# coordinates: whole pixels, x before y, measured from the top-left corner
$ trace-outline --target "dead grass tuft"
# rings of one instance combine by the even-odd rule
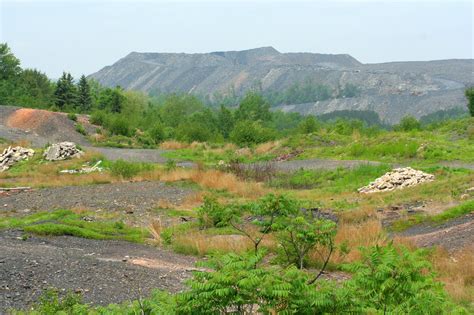
[[[281,143],[280,141],[272,141],[270,142],[262,143],[255,148],[255,153],[260,154],[265,154],[279,147]]]
[[[189,180],[201,186],[209,189],[226,190],[231,193],[244,197],[251,198],[256,198],[262,196],[265,192],[263,186],[257,183],[239,180],[235,175],[216,170],[188,169],[179,169],[163,174],[160,179],[165,182],[173,182],[183,180]]]
[[[438,278],[445,284],[445,288],[454,301],[459,302],[470,302],[474,301],[474,245],[470,245],[453,253],[450,253],[441,248],[437,248],[432,257],[432,263],[438,275]]]
[[[165,141],[160,144],[160,149],[169,150],[183,149],[188,147],[189,145],[186,143],[171,140],[169,141]]]
[[[358,248],[361,246],[372,246],[384,243],[386,239],[380,222],[374,218],[361,223],[346,223],[342,222],[339,227],[335,238],[335,242],[337,245],[346,244],[349,250],[349,253],[345,254],[338,251],[334,253],[331,259],[332,263],[336,264],[353,262],[358,260],[361,258],[361,254]],[[309,256],[311,260],[318,260],[319,256],[313,251]]]
[[[163,231],[163,228],[161,220],[159,218],[153,220],[148,227],[148,229],[153,238],[153,241],[160,245],[162,244],[161,232]]]
[[[253,246],[249,239],[240,235],[207,235],[202,232],[194,232],[188,234],[178,235],[173,241],[173,246],[177,251],[188,254],[193,254],[203,256],[212,252],[219,252],[223,253],[236,252],[236,253],[250,250]]]

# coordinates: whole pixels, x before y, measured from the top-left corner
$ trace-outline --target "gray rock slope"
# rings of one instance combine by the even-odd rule
[[[349,55],[341,54],[337,55],[306,53],[281,53],[271,47],[264,47],[250,50],[206,53],[200,54],[168,53],[141,53],[133,52],[115,63],[89,76],[108,86],[120,85],[125,88],[150,92],[182,92],[211,97],[217,93],[223,95],[231,93],[239,95],[250,89],[258,87],[264,91],[275,91],[284,89],[294,84],[307,80],[328,85],[334,88],[351,83],[362,89],[359,97],[331,100],[307,104],[281,105],[281,110],[299,112],[305,114],[319,114],[339,110],[374,110],[387,122],[394,123],[408,113],[419,117],[440,110],[463,106],[465,102],[463,94],[465,86],[474,85],[474,59],[446,60],[422,62],[396,62],[376,64],[363,64]]]

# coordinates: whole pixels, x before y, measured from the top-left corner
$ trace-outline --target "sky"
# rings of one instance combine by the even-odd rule
[[[24,67],[39,69],[52,78],[58,78],[64,70],[76,76],[93,73],[134,51],[143,52],[175,52],[198,53],[215,51],[240,50],[266,46],[272,46],[280,52],[306,52],[340,54],[349,54],[364,63],[373,63],[395,61],[448,59],[453,58],[473,58],[473,1],[439,0],[435,1],[421,0],[378,1],[372,0],[301,1],[237,0],[114,1],[68,0],[59,1],[25,0],[0,0],[0,42],[7,42]]]

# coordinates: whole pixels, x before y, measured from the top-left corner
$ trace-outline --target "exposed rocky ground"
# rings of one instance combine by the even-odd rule
[[[423,224],[411,227],[400,235],[408,237],[414,241],[418,246],[427,247],[438,245],[443,247],[446,249],[451,251],[462,248],[466,246],[474,244],[474,208],[473,212],[469,214],[438,225],[434,224]]]
[[[33,211],[76,208],[109,211],[120,211],[142,215],[148,210],[155,208],[158,201],[162,199],[167,200],[175,204],[179,204],[182,200],[192,192],[191,190],[169,185],[159,182],[122,182],[124,183],[103,184],[84,186],[70,186],[22,191],[6,196],[0,196],[0,213],[7,211],[17,211],[21,213],[28,213]]]
[[[71,290],[78,293],[82,293],[85,301],[103,305],[136,299],[140,296],[144,297],[149,295],[151,289],[156,288],[174,292],[184,289],[183,281],[190,276],[194,268],[195,258],[147,246],[120,241],[100,241],[66,236],[54,237],[46,237],[32,236],[26,240],[22,240],[22,231],[13,230],[9,231],[0,231],[0,314],[4,314],[11,308],[25,308],[36,300],[45,289],[53,287],[63,290]]]
[[[444,60],[425,62],[401,62],[374,64],[362,64],[350,55],[337,55],[306,53],[280,53],[271,46],[241,51],[215,52],[199,54],[147,53],[132,52],[112,65],[104,68],[90,76],[105,85],[112,87],[119,85],[128,89],[151,91],[194,93],[211,97],[216,93],[225,95],[232,93],[240,95],[253,88],[257,81],[264,92],[281,91],[295,84],[310,80],[316,84],[324,84],[334,89],[350,84],[357,86],[361,92],[357,97],[339,98],[304,104],[290,104],[279,108],[286,111],[298,112],[304,114],[322,114],[337,110],[374,110],[386,122],[395,123],[408,113],[418,117],[440,110],[444,110],[460,106],[465,103],[464,88],[474,83],[473,68],[474,60]]]
[[[6,171],[7,170],[12,166],[18,162],[22,160],[26,160],[34,155],[34,150],[17,146],[15,147],[9,147],[4,150],[0,156],[0,172]]]
[[[357,190],[361,193],[372,193],[390,191],[397,189],[401,189],[418,185],[422,183],[427,182],[434,180],[434,175],[428,174],[421,171],[415,170],[410,167],[404,168],[397,168],[389,172],[378,178],[369,184]]]

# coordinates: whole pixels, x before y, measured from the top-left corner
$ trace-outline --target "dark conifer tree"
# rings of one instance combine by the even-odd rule
[[[80,112],[87,112],[91,109],[92,105],[91,91],[90,86],[85,76],[83,75],[82,75],[78,83],[77,87],[78,91],[77,106]]]
[[[77,100],[77,90],[74,84],[74,79],[70,73],[63,72],[63,74],[57,83],[55,93],[54,92],[56,106],[60,109],[63,110],[68,107],[72,108],[75,107]]]

